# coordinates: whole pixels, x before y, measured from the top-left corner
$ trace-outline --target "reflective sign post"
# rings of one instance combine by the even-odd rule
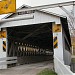
[[[53,44],[54,56],[58,57],[60,60],[60,61],[64,62],[63,53],[63,40],[62,36],[63,38],[62,33],[62,25],[61,24],[57,24],[53,23],[52,27],[53,33]]]

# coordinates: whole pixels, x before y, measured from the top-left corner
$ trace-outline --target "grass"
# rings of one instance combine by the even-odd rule
[[[47,69],[45,69],[36,75],[58,75],[53,71],[52,70],[45,68]]]
[[[75,58],[70,59],[72,60],[72,63],[75,63]]]

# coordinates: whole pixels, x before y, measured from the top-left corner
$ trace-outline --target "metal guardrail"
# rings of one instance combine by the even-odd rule
[[[75,56],[73,54],[71,57],[71,70],[74,74],[75,72]]]
[[[3,57],[5,58],[0,58],[0,65],[5,65],[10,64],[17,63],[17,57]]]
[[[68,65],[66,65],[59,60],[55,55],[54,57],[54,62],[55,72],[59,75],[75,75],[75,73],[73,73],[70,69],[69,67],[68,69]]]

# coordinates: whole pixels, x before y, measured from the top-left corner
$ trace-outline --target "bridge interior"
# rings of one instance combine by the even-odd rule
[[[7,28],[7,34],[8,46],[7,55],[8,57],[17,56],[18,58],[18,62],[19,64],[23,64],[37,62],[52,60],[53,60],[53,40],[52,27],[52,23],[39,23],[41,24],[26,25],[22,26],[10,27]]]

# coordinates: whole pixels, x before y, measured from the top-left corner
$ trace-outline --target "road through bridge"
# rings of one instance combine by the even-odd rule
[[[31,64],[20,65],[15,67],[9,68],[4,70],[0,70],[0,75],[11,75],[9,74],[14,75],[35,75],[41,71],[46,68],[52,69],[53,71],[53,61],[44,61],[46,62],[42,62]]]

